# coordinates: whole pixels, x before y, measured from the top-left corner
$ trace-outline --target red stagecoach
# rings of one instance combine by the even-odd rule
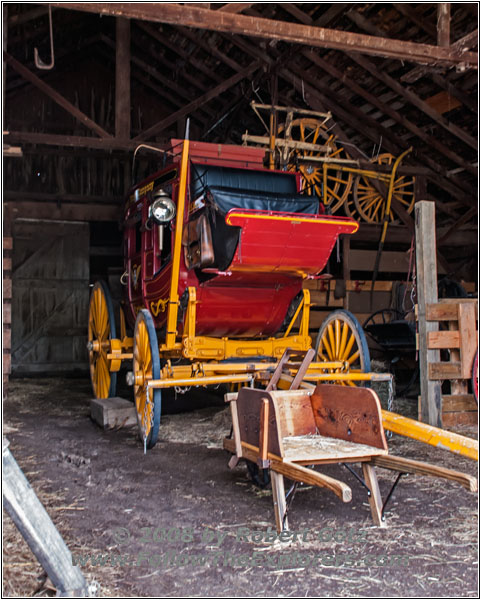
[[[110,293],[104,283],[96,283],[91,298],[89,320],[89,349],[93,389],[97,397],[113,396],[117,372],[123,360],[133,360],[128,380],[133,385],[141,437],[148,448],[155,444],[159,429],[161,388],[264,381],[287,348],[305,352],[313,346],[309,331],[310,295],[302,285],[305,278],[319,277],[340,234],[351,234],[357,231],[358,223],[351,218],[326,215],[316,196],[301,193],[300,174],[266,169],[263,165],[265,150],[256,148],[173,140],[166,154],[165,166],[133,188],[127,198],[124,215],[124,245],[125,271],[122,278],[126,293],[126,320],[135,333],[129,338],[123,315],[117,332]],[[354,386],[353,381],[369,378],[369,356],[362,330],[348,311],[334,311],[323,324],[316,343],[317,360],[310,367],[305,378],[313,380],[333,380]]]

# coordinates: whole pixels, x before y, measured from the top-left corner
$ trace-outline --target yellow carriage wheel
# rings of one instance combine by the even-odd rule
[[[386,202],[386,198],[378,192],[369,178],[359,176],[355,179],[353,190],[353,199],[356,210],[363,220],[370,223],[378,223],[382,222]],[[407,213],[411,213],[414,207],[415,199],[414,186],[415,188],[415,177],[411,176],[398,176],[394,182],[392,198],[395,199],[403,206]],[[395,157],[391,154],[387,153],[378,156],[375,163],[381,165],[390,165],[395,161]],[[389,217],[390,222],[393,223],[397,221],[396,215],[391,206]],[[388,189],[389,183],[382,183]]]
[[[90,299],[88,325],[88,340],[87,347],[89,354],[90,371],[94,397],[99,398],[106,398],[115,396],[117,374],[110,371],[111,361],[108,360],[107,356],[111,348],[111,340],[116,338],[115,320],[111,296],[108,287],[103,281],[95,282]]]
[[[341,309],[332,312],[324,321],[320,328],[315,346],[317,362],[336,361],[342,361],[345,365],[338,369],[331,369],[330,373],[360,373],[369,372],[371,368],[369,351],[366,338],[361,326],[354,315],[348,311]],[[336,381],[332,383],[348,386],[357,385],[352,381]],[[361,381],[360,385],[365,384]]]
[[[144,309],[139,311],[135,326],[133,352],[133,365],[134,397],[140,436],[145,448],[153,448],[157,442],[160,425],[161,407],[161,390],[147,387],[150,380],[160,380],[160,361],[157,337],[153,320],[149,312]]]
[[[330,152],[324,155],[319,152],[307,150],[296,150],[292,152],[288,166],[288,170],[300,172],[302,177],[302,189],[307,194],[323,198],[323,172],[322,163],[313,161],[309,164],[308,159],[324,156],[334,159],[344,159],[348,158],[344,148],[338,145],[334,136],[327,131],[327,125],[321,120],[310,118],[293,119],[290,132],[290,140],[329,146]],[[351,189],[353,179],[351,173],[342,172],[329,169],[327,173],[327,201],[326,208],[329,207],[331,214],[335,213],[345,202]],[[284,129],[284,124],[279,130],[281,134]]]

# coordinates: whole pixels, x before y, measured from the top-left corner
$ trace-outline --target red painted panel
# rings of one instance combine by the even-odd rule
[[[226,216],[226,222],[230,225],[242,227],[240,242],[229,270],[233,272],[250,271],[283,273],[299,277],[317,274],[324,268],[339,234],[356,232],[359,224],[351,218],[343,217],[332,217],[321,215],[312,215],[236,209],[232,209]]]

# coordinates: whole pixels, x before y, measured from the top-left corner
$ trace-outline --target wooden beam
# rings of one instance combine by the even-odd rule
[[[142,60],[136,55],[132,55],[131,60],[132,64],[137,66],[161,84],[165,89],[161,95],[169,101],[174,106],[178,108],[183,99],[190,101],[193,96],[185,90],[189,86],[182,86],[174,82],[171,77],[162,75],[159,71],[146,62]],[[108,36],[101,34],[100,37],[105,44],[113,49],[115,48],[115,43]],[[138,76],[138,69],[133,69],[133,76],[140,80],[142,76]],[[169,63],[168,65],[163,61],[169,71],[174,67]],[[134,43],[143,48],[144,46],[135,39]],[[213,115],[211,111],[204,109],[208,114]],[[167,90],[171,90],[176,95],[173,95]],[[148,84],[144,78],[144,86]]]
[[[435,233],[435,207],[433,202],[420,201],[415,204],[416,226],[416,264],[418,312],[419,348],[419,361],[421,394],[420,398],[421,414],[422,421],[436,427],[442,427],[441,416],[441,383],[429,379],[429,363],[439,362],[439,351],[428,349],[427,342],[428,332],[438,331],[438,323],[427,321],[426,308],[427,304],[436,303],[438,298],[437,289],[436,246]]]
[[[121,139],[129,139],[131,122],[130,117],[131,98],[130,97],[130,19],[117,18],[116,23],[116,68],[115,91],[115,137]]]
[[[163,119],[134,138],[135,141],[144,141],[157,134],[173,123],[195,110],[232,87],[245,78],[251,76],[261,65],[260,61],[255,61],[246,68],[212,89],[205,94],[194,100],[174,113]]]
[[[443,117],[412,91],[406,88],[384,71],[380,69],[372,62],[367,58],[355,52],[349,54],[353,60],[367,71],[374,77],[381,81],[386,85],[419,109],[447,131],[462,141],[473,149],[477,151],[478,145],[478,141],[462,129],[449,121]],[[477,169],[469,169],[473,174],[477,175]],[[442,145],[435,139],[437,148]],[[457,163],[460,160],[458,156]]]
[[[138,142],[117,139],[112,137],[104,138],[99,138],[84,136],[75,136],[19,131],[4,132],[4,139],[10,143],[31,144],[80,148],[101,149],[107,151],[117,150],[126,152],[134,150],[138,146]]]
[[[451,11],[451,7],[450,3],[438,3],[437,8],[437,40],[438,46],[443,47],[450,47],[450,29]]]
[[[55,102],[63,108],[86,127],[92,130],[102,138],[111,138],[111,135],[77,108],[59,93],[43,81],[9,54],[4,51],[4,58],[7,64],[11,67],[25,79],[43,92]]]
[[[219,74],[206,67],[203,61],[194,58],[191,53],[185,51],[180,44],[171,42],[169,38],[155,29],[151,24],[139,21],[135,25],[163,46],[168,48],[180,56],[197,70],[203,72],[208,77],[219,84],[223,79]]]
[[[253,3],[240,3],[228,3],[222,6],[217,10],[220,12],[224,12],[232,14],[237,14],[251,7]]]
[[[7,512],[29,546],[35,556],[47,573],[50,579],[57,590],[57,596],[70,597],[88,597],[88,585],[78,566],[73,565],[72,556],[62,537],[8,448],[9,443],[4,437],[2,452],[2,474],[3,504]]]
[[[393,8],[407,18],[417,25],[420,29],[429,35],[433,40],[437,40],[437,30],[435,25],[423,15],[418,12],[414,6],[407,3],[397,2],[391,4]]]
[[[478,29],[476,29],[462,37],[452,44],[451,43],[451,48],[456,49],[454,50],[460,51],[469,50],[478,44],[479,36]]]
[[[4,194],[4,208],[8,210],[12,219],[21,218],[26,218],[46,220],[77,221],[109,221],[118,222],[121,216],[122,204],[121,200],[116,204],[108,204],[102,205],[97,202],[91,203],[87,201],[82,203],[78,202],[74,203],[68,202],[64,202],[59,205],[57,200],[63,200],[58,197],[54,200],[54,194],[48,194],[52,201],[37,201],[33,198],[38,198],[38,194],[30,194],[18,192],[14,193],[6,191]],[[23,199],[29,197],[33,200]]]
[[[477,207],[472,207],[461,217],[437,240],[437,244],[441,245],[445,244],[447,240],[451,237],[454,232],[460,228],[463,224],[467,223],[470,219],[476,215],[478,211]]]
[[[443,64],[452,66],[462,62],[473,68],[477,68],[477,54],[470,52],[459,52],[436,46],[382,38],[349,32],[236,14],[230,14],[224,11],[215,11],[172,3],[54,3],[52,6],[75,10],[181,25],[202,29],[206,29],[287,42],[304,44],[317,47],[337,49],[346,51],[352,50],[386,58],[394,58],[427,64]]]

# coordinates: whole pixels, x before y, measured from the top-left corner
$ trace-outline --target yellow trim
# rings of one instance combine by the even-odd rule
[[[274,216],[257,214],[241,213],[236,212],[231,215],[227,215],[226,222],[227,224],[231,225],[230,218],[233,217],[240,217],[252,219],[287,221],[296,223],[305,222],[313,224],[324,224],[348,226],[352,227],[354,234],[359,228],[359,223],[355,222],[344,221],[331,219],[331,220],[316,217],[316,218],[295,217],[291,214],[290,216]]]
[[[180,269],[180,261],[182,246],[182,237],[184,221],[184,215],[186,199],[186,189],[188,169],[189,140],[185,139],[183,144],[183,148],[181,161],[180,178],[178,195],[176,225],[174,243],[169,300],[166,335],[166,347],[173,349],[176,344],[178,311],[179,303],[178,288]]]
[[[398,434],[414,439],[418,440],[430,445],[448,450],[453,453],[465,456],[474,460],[478,460],[479,448],[479,444],[476,440],[448,431],[443,430],[415,420],[382,409],[383,424],[384,428]]]
[[[156,302],[152,301],[150,304],[150,308],[153,315],[156,317],[161,313],[159,312],[165,312],[169,299],[167,298],[165,299],[160,299]]]

